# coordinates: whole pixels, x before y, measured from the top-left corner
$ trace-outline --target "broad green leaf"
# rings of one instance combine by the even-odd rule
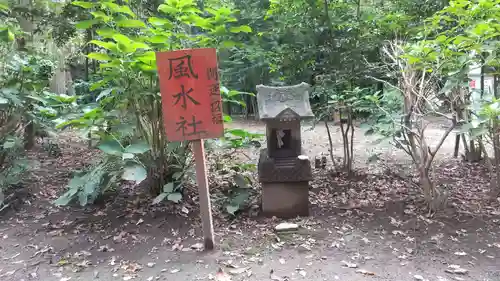
[[[163,4],[162,4],[158,7],[158,11],[162,12],[166,14],[176,14],[178,13],[178,9],[169,5]]]
[[[177,193],[172,193],[168,194],[167,199],[170,201],[177,203],[181,201],[182,199],[182,195],[183,194],[175,192]]]
[[[230,129],[232,130],[228,130],[229,133],[233,135],[238,136],[243,138],[248,136],[248,132],[242,129]]]
[[[136,50],[132,48],[131,43],[132,45],[132,40],[126,36],[122,34],[115,34],[114,36],[113,34],[113,38],[118,44],[118,49],[123,52],[128,53],[135,51]]]
[[[120,60],[116,59],[115,59],[110,62],[106,63],[101,63],[99,66],[104,69],[105,68],[115,68],[120,66],[121,65]]]
[[[110,81],[106,79],[104,79],[99,81],[98,81],[94,83],[90,86],[90,90],[93,91],[105,85]]]
[[[135,51],[137,49],[149,49],[152,48],[148,45],[144,43],[140,42],[134,42],[131,44],[131,48]]]
[[[4,150],[5,149],[8,149],[13,148],[16,144],[15,140],[10,139],[10,140],[5,141],[3,145]]]
[[[192,15],[190,19],[190,21],[194,23],[195,26],[208,30],[209,30],[213,29],[213,25],[210,20],[210,19],[203,18],[197,15]]]
[[[69,204],[73,198],[78,192],[79,190],[79,186],[74,187],[68,184],[69,190],[66,192],[56,200],[54,202],[55,205],[58,206],[65,206]]]
[[[136,184],[138,184],[147,178],[147,173],[146,169],[142,166],[138,164],[134,164],[136,165],[129,165],[125,167],[122,175],[122,179],[130,181],[135,181]]]
[[[101,2],[103,7],[105,7],[109,9],[111,11],[115,13],[118,13],[120,9],[121,6],[115,3],[110,2],[112,1],[107,2],[103,1],[104,2]]]
[[[173,24],[167,19],[155,17],[150,17],[148,20],[148,22],[155,26],[169,28],[173,27]]]
[[[96,101],[98,101],[103,98],[108,96],[112,93],[114,89],[113,88],[110,88],[106,89],[102,91],[101,92],[96,99]]]
[[[477,128],[472,128],[470,132],[470,138],[474,140],[481,136],[482,136],[488,133],[488,129],[484,127],[481,127]]]
[[[75,24],[75,27],[78,29],[88,29],[94,25],[100,22],[99,21],[98,19],[90,19],[92,20],[87,20],[81,21]]]
[[[108,28],[103,28],[101,29],[97,29],[96,32],[98,35],[104,38],[111,38],[117,33],[114,29]],[[97,40],[93,40],[90,42],[95,41],[99,41]],[[100,42],[102,42],[101,40]]]
[[[154,64],[156,61],[156,57],[155,52],[151,51],[149,51],[137,57],[136,58],[142,62],[146,63],[147,64]]]
[[[183,173],[181,172],[177,172],[173,174],[172,177],[174,180],[178,180],[181,179],[182,175],[183,177]]]
[[[232,33],[238,33],[242,32],[244,33],[248,33],[252,32],[252,28],[246,25],[241,25],[243,26],[231,27],[230,27],[229,31]]]
[[[155,197],[152,203],[152,205],[155,205],[161,202],[167,197],[168,193],[161,193],[156,197]]]
[[[100,11],[94,11],[96,12],[91,12],[91,13],[94,17],[95,18],[99,18],[103,19],[104,22],[109,22],[107,21],[111,20],[111,17],[105,14],[104,12]]]
[[[247,190],[243,189],[244,190],[239,190],[239,193],[234,197],[230,200],[230,205],[237,206],[239,207],[237,208],[241,208],[248,199],[250,195],[250,194]]]
[[[130,153],[123,153],[122,158],[124,160],[132,159],[136,156],[134,154]]]
[[[163,192],[166,193],[172,193],[174,189],[174,184],[175,183],[171,182],[166,184],[163,186]]]
[[[146,39],[148,41],[152,43],[157,43],[155,44],[162,43],[167,43],[168,41],[168,37],[160,35],[156,35]]]
[[[157,67],[156,64],[152,64],[139,63],[138,66],[142,71],[151,73],[155,73],[157,71]]]
[[[15,38],[14,34],[8,29],[10,28],[4,27],[2,28],[0,28],[0,41],[9,42],[14,40]]]
[[[132,43],[132,40],[128,37],[122,34],[114,34],[112,38],[117,42],[122,44],[126,44],[127,45]]]
[[[370,155],[368,159],[367,158],[367,162],[368,164],[376,162],[379,160],[380,160],[379,154],[375,153],[371,155]]]
[[[118,141],[114,140],[109,140],[111,141],[106,141],[100,144],[98,147],[100,150],[107,154],[114,155],[121,155],[123,150],[122,147]]]
[[[144,142],[141,143],[131,144],[125,148],[124,152],[128,153],[137,154],[141,154],[146,152],[150,150],[150,147],[148,143]]]
[[[215,28],[212,32],[213,34],[218,35],[222,35],[226,34],[226,27],[223,25],[219,25],[215,27]]]
[[[239,188],[248,188],[248,182],[245,176],[244,176],[240,174],[235,174],[233,177],[236,184]]]
[[[59,102],[62,103],[66,104],[70,104],[76,101],[77,101],[78,97],[76,96],[72,96],[64,94],[60,94],[56,95],[52,95],[51,98],[54,99]]]
[[[478,128],[481,123],[481,121],[477,119],[473,119],[470,123],[472,128]]]
[[[61,196],[53,202],[56,206],[66,206],[72,201],[73,197],[71,195],[71,197],[66,194],[65,194]]]
[[[127,19],[125,20],[121,20],[116,22],[116,23],[118,27],[131,28],[144,28],[147,26],[144,24],[145,23],[139,20]]]
[[[233,41],[227,40],[226,40],[222,42],[222,46],[226,48],[230,48],[234,47],[238,45],[238,43]]]
[[[72,2],[71,3],[71,4],[77,6],[87,9],[91,8],[95,5],[93,3],[81,1],[74,1]]]
[[[89,125],[90,121],[82,118],[78,119],[68,120],[67,121],[61,120],[63,122],[61,122],[56,125],[56,129],[64,129],[70,127],[75,127],[77,128],[81,126],[88,127],[90,124]]]
[[[488,23],[480,23],[476,25],[473,31],[476,35],[483,35],[491,29],[490,24]]]
[[[134,18],[136,17],[136,15],[129,7],[124,5],[125,6],[121,6],[117,8],[116,7],[116,12],[118,12],[126,14]]]
[[[86,206],[88,202],[88,194],[87,194],[83,192],[79,192],[78,195],[78,199],[81,207],[82,206]]]
[[[108,55],[103,53],[98,53],[92,52],[94,53],[89,53],[87,56],[88,58],[97,60],[102,61],[108,61],[113,59]]]
[[[9,104],[9,100],[5,98],[1,97],[0,98],[0,105],[5,105]]]
[[[229,214],[234,215],[238,211],[240,207],[238,205],[230,204],[226,206],[226,210]]]
[[[167,142],[167,147],[166,149],[167,153],[175,153],[175,151],[179,149],[181,147],[182,143],[183,142]]]
[[[103,109],[100,107],[88,107],[84,109],[84,113],[83,117],[87,119],[94,119],[99,118],[103,116]]]

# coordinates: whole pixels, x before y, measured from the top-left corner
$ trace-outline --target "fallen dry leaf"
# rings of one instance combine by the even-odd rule
[[[451,265],[444,271],[446,272],[456,274],[464,275],[468,273],[468,270],[464,268],[462,268],[458,265]]]
[[[219,268],[215,276],[215,280],[218,281],[231,281],[231,276],[225,273],[222,268]]]
[[[229,270],[229,273],[233,275],[238,275],[243,273],[248,270],[246,269],[248,268],[235,268],[237,269],[233,269]]]
[[[346,261],[341,261],[341,263],[345,266],[349,268],[356,268],[358,267],[357,264],[348,262]]]
[[[190,246],[190,248],[194,250],[200,250],[204,249],[204,244],[202,243],[197,243]]]
[[[368,275],[372,276],[376,274],[373,272],[362,269],[358,269],[357,271],[356,269],[356,273],[365,274],[363,275]]]

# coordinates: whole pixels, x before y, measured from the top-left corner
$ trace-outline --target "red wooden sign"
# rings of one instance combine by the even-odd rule
[[[472,80],[469,82],[469,86],[472,88],[476,88],[476,80]]]
[[[217,138],[223,136],[223,121],[222,104],[219,86],[219,82],[216,49],[212,48],[204,48],[202,49],[191,49],[156,53],[157,66],[159,75],[162,101],[162,108],[167,139],[171,141],[198,140],[198,139]]]

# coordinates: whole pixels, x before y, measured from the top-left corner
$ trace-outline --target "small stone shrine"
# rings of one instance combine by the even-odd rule
[[[307,216],[309,212],[309,182],[312,178],[312,171],[309,159],[302,153],[301,140],[301,120],[314,118],[309,101],[310,85],[304,82],[298,85],[281,87],[273,87],[261,85],[257,85],[257,100],[260,119],[266,121],[267,148],[262,149],[258,165],[259,179],[262,185],[262,210],[265,215],[283,218],[290,218],[298,216]]]

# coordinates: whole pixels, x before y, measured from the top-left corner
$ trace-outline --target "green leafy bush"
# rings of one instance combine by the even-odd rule
[[[130,6],[117,4],[111,1],[102,0],[98,2],[73,1],[73,5],[87,9],[92,18],[76,23],[76,28],[81,29],[93,28],[97,35],[90,43],[96,47],[95,51],[86,56],[98,62],[101,73],[101,79],[89,86],[88,91],[99,91],[96,103],[87,105],[76,112],[59,119],[58,128],[72,127],[85,130],[97,137],[100,144],[98,148],[106,154],[100,163],[76,178],[91,177],[95,179],[92,183],[82,185],[82,180],[71,181],[68,192],[55,202],[64,206],[75,198],[80,198],[80,204],[92,203],[96,195],[123,180],[131,180],[138,184],[145,180],[152,194],[156,196],[156,203],[165,198],[179,198],[174,194],[182,186],[183,178],[192,165],[192,160],[189,142],[178,142],[170,143],[165,136],[156,64],[155,50],[172,50],[195,47],[213,47],[226,41],[228,32],[238,33],[251,31],[250,27],[234,25],[236,20],[229,9],[204,6],[204,11],[200,9],[195,1],[187,0],[180,1],[168,0],[158,7],[158,15],[149,18],[145,21],[139,18]],[[142,140],[142,147],[149,149],[142,151],[130,151],[130,146],[137,147],[137,140]],[[234,92],[227,92],[228,98],[234,97]]]

